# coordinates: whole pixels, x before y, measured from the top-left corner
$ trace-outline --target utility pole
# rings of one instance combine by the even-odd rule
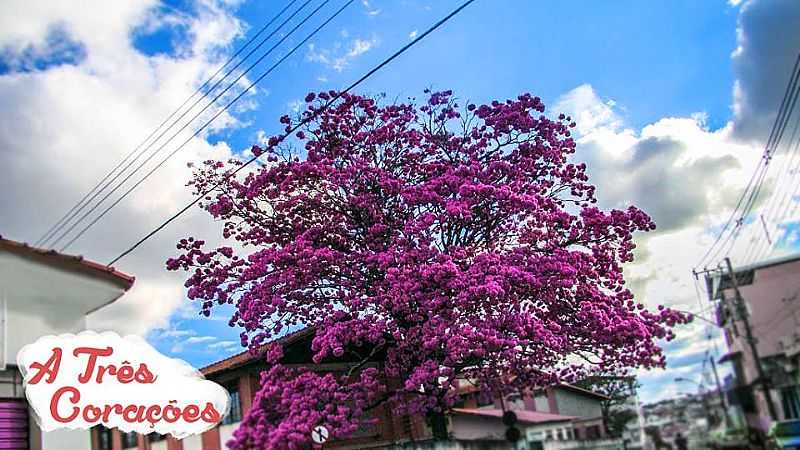
[[[721,386],[714,358],[714,356],[709,354],[709,358],[712,368],[712,370],[717,388],[718,393],[723,411],[726,429],[731,429],[733,426],[730,417],[725,396]]]
[[[769,388],[769,382],[766,377],[758,353],[756,340],[753,336],[749,320],[748,313],[739,289],[737,280],[729,256],[725,260],[733,289],[735,293],[735,301],[736,307],[739,317],[743,322],[745,330],[746,341],[748,342],[755,365],[760,383],[765,396],[766,401],[770,418],[774,422],[777,418],[776,410],[773,403]]]

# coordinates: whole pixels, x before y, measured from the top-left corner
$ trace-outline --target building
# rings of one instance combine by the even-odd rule
[[[95,434],[105,438],[96,440],[95,450],[218,450],[223,449],[244,416],[249,410],[258,387],[259,374],[267,368],[266,361],[245,351],[200,369],[206,377],[226,387],[231,395],[231,410],[218,426],[200,435],[193,435],[180,440],[156,434],[140,435],[101,428],[95,429]],[[363,429],[346,441],[333,442],[325,446],[336,448],[355,448],[378,447],[395,443],[429,439],[431,435],[422,418],[401,417],[392,414],[385,405],[372,410],[378,420],[377,425]],[[346,372],[353,363],[346,360],[334,360],[320,364],[312,364],[311,359],[311,341],[314,335],[314,329],[308,328],[285,336],[277,341],[284,347],[283,365],[313,365],[314,369],[323,372]],[[379,365],[377,360],[372,364]]]
[[[517,445],[527,449],[528,443],[537,443],[542,449],[579,448],[595,448],[612,449],[621,448],[621,441],[605,440],[605,432],[599,403],[604,396],[570,385],[559,385],[516,398],[508,397],[502,402],[497,399],[481,403],[475,390],[469,388],[461,389],[462,402],[448,418],[448,430],[453,439],[448,448],[471,448],[477,445],[506,450],[516,448],[504,438],[507,427],[501,421],[503,408],[512,409],[518,413],[521,438]],[[232,401],[231,411],[218,426],[200,435],[190,436],[181,440],[155,434],[140,435],[101,428],[95,429],[96,450],[221,450],[250,408],[258,386],[259,374],[268,368],[265,361],[245,351],[202,368],[201,372],[208,378],[224,386],[229,390]],[[433,435],[423,418],[395,414],[385,404],[371,411],[378,423],[364,428],[346,440],[328,442],[324,448],[349,449],[374,448],[411,448],[419,443],[431,442]],[[284,347],[283,364],[308,366],[320,372],[346,372],[352,365],[353,361],[333,359],[320,364],[312,363],[310,349],[315,330],[308,328],[283,337],[277,341]],[[376,355],[373,367],[381,367],[380,355]],[[604,444],[599,446],[586,446],[598,442]],[[394,380],[384,380],[390,386]]]
[[[24,394],[20,372],[15,364],[18,350],[44,335],[79,332],[86,329],[86,316],[119,298],[133,285],[134,278],[114,269],[82,258],[36,248],[0,237],[0,327],[0,406],[0,448],[24,450],[79,450],[91,448],[90,433],[82,430],[64,430],[42,433],[31,416]]]
[[[606,437],[600,402],[608,397],[567,383],[532,391],[503,399],[495,398],[488,402],[482,402],[476,387],[468,383],[460,389],[462,400],[458,408],[454,410],[451,419],[451,428],[455,436],[461,435],[463,439],[480,435],[481,431],[473,429],[460,430],[459,424],[466,421],[459,416],[481,416],[490,422],[493,417],[501,417],[504,410],[513,410],[525,425],[525,430],[533,433],[522,433],[536,441],[534,437],[539,430],[543,441],[545,437],[561,437],[578,440],[594,440]],[[495,436],[495,433],[485,429],[487,436]],[[565,428],[563,434],[558,430]],[[554,433],[547,433],[551,428]],[[536,425],[533,429],[529,425]]]
[[[679,433],[687,439],[689,448],[695,449],[712,448],[713,443],[719,443],[721,434],[725,432],[725,408],[717,390],[703,390],[695,394],[687,394],[642,406],[642,415],[646,437],[644,447],[648,449],[657,448],[656,441],[660,440],[664,442],[673,444]],[[731,418],[735,423],[736,417]]]
[[[775,421],[785,421],[800,418],[800,372],[798,368],[798,357],[800,352],[800,256],[796,255],[742,267],[734,268],[733,277],[729,272],[711,274],[706,278],[709,296],[716,304],[717,322],[724,331],[728,352],[719,362],[731,363],[734,376],[728,402],[743,414],[749,427],[767,433]],[[763,376],[759,376],[759,368],[752,348],[757,352]],[[753,345],[748,337],[748,327]],[[736,286],[741,294],[737,297]]]

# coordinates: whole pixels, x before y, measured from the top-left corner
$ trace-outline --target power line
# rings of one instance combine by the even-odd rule
[[[698,263],[698,267],[705,263],[708,259],[715,259],[719,254],[719,249],[724,247],[731,239],[735,241],[742,226],[746,213],[739,214],[734,227],[719,247],[717,247],[728,228],[733,224],[738,212],[747,210],[752,207],[755,193],[759,191],[765,177],[777,137],[782,134],[779,130],[783,122],[789,98],[800,74],[797,69],[800,65],[800,54],[793,65],[792,72],[781,102],[761,159],[749,182],[738,201],[728,220],[712,245]],[[730,244],[729,250],[725,254],[729,253],[734,243]],[[743,203],[746,197],[748,202]]]
[[[476,0],[467,0],[410,42],[405,45],[343,90],[339,92],[317,110],[278,137],[278,143],[315,118],[322,112],[328,109],[334,102],[353,89],[433,32]],[[111,266],[132,252],[148,239],[156,234],[200,201],[206,195],[221,185],[222,181],[226,180],[234,176],[244,168],[259,159],[259,155],[255,155],[224,177],[213,186],[206,190],[169,218],[130,247],[107,264]]]
[[[759,194],[769,168],[769,163],[777,143],[782,138],[783,130],[788,119],[786,112],[793,95],[794,89],[800,77],[798,70],[800,63],[800,55],[798,55],[793,67],[790,78],[781,101],[777,115],[769,136],[761,159],[730,216],[714,241],[698,262],[695,268],[702,267],[707,261],[715,259],[719,256],[720,249],[725,247],[731,239],[735,240],[746,216],[752,208]]]
[[[790,178],[797,176],[797,172],[800,167],[800,161],[795,161],[800,154],[800,141],[798,134],[800,130],[800,115],[795,120],[792,134],[785,146],[790,155],[783,167],[783,171],[776,181],[776,189],[773,193],[769,205],[765,206],[763,216],[766,222],[772,223],[774,229],[771,238],[765,245],[761,242],[749,249],[745,257],[747,261],[756,261],[768,255],[782,238],[780,226],[787,217],[787,214],[795,212],[798,205],[794,198],[799,184]],[[779,182],[788,175],[789,179],[783,185]],[[797,90],[800,94],[800,85]],[[765,227],[769,226],[765,222]],[[768,228],[765,232],[769,232]]]
[[[773,151],[775,155],[780,151],[784,133],[787,125],[793,114],[797,101],[800,96],[800,85],[797,84],[800,79],[800,73],[795,72],[789,87],[791,91],[786,103],[787,106],[782,117],[780,117],[779,127],[773,145]],[[757,258],[758,254],[757,250],[761,247],[761,235],[756,228],[751,230],[752,237],[744,255],[743,260],[745,264],[751,262],[751,258]],[[745,211],[743,212],[742,217],[749,215],[758,198],[763,182],[752,195],[752,200]],[[794,138],[794,133],[793,131],[788,147],[791,152],[791,142]],[[777,188],[780,182],[778,177],[775,182]],[[774,201],[775,195],[773,191],[771,200]],[[774,156],[770,154],[770,159]],[[794,132],[797,131],[795,126]]]
[[[130,152],[90,190],[44,233],[33,245],[43,245],[51,239],[87,205],[93,201],[101,192],[130,166],[129,164],[98,192],[97,189],[104,183],[132,156],[199,93],[203,91],[214,78],[218,75],[232,62],[276,20],[298,0],[291,0],[287,5],[263,26],[221,66],[176,109],[169,115],[141,142]],[[213,91],[218,84],[228,76],[236,67],[227,73],[196,102],[188,109],[191,110],[203,98]],[[182,116],[166,129],[173,127]],[[251,52],[242,61],[246,60],[250,56]],[[137,156],[133,161],[139,158]],[[263,44],[264,40],[259,46]]]
[[[789,109],[784,109],[784,114],[780,119],[779,130],[772,145],[771,151],[768,157],[770,161],[781,148],[781,144],[786,127],[791,117],[796,105],[800,89],[797,89],[798,85],[798,79],[800,79],[800,73],[795,71],[793,83],[790,83],[791,89],[787,104]],[[766,175],[766,169],[762,174],[762,180],[751,195],[751,200],[742,215],[743,217],[748,215],[757,201],[758,197],[763,186],[763,179]]]
[[[244,76],[270,54],[328,3],[331,0],[325,0],[280,40],[239,75],[231,84],[218,94],[165,142],[154,151],[130,173],[77,221],[59,236],[56,242],[60,241],[102,204],[107,199],[120,188],[175,138],[231,88],[237,84]],[[147,173],[108,207],[104,210],[59,250],[63,251],[73,243],[106,214],[176,153],[197,136],[218,117],[289,57],[323,27],[320,27],[307,37],[252,83],[244,89],[200,127],[185,141]],[[325,22],[327,24],[335,15]],[[349,0],[346,6],[353,2]]]

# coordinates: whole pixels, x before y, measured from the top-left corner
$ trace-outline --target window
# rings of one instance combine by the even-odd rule
[[[166,436],[155,432],[148,434],[148,441],[152,443],[153,442],[158,442],[162,441],[166,439]]]
[[[241,421],[242,417],[241,403],[240,396],[238,388],[238,384],[232,385],[227,387],[227,388],[231,401],[230,406],[231,404],[230,410],[221,422],[221,425],[226,425],[236,423]]]
[[[800,387],[796,386],[791,386],[780,389],[780,395],[784,413],[784,420],[793,419],[800,419],[800,392]]]
[[[138,447],[138,437],[137,433],[133,432],[127,432],[122,434],[122,444],[123,448],[134,448]]]
[[[112,450],[112,431],[104,426],[98,426],[96,428],[98,435],[98,440],[99,450]]]

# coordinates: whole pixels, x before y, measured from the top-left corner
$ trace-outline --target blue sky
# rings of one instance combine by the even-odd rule
[[[718,128],[730,119],[733,81],[730,54],[736,44],[736,9],[723,1],[638,2],[629,0],[600,5],[590,1],[562,2],[477,2],[446,26],[363,85],[361,92],[386,93],[389,98],[420,95],[424,88],[453,89],[459,96],[480,103],[528,92],[541,96],[551,106],[561,95],[579,85],[589,83],[606,99],[613,99],[627,126],[637,128],[667,116],[686,116],[699,111],[707,113],[709,127]],[[346,53],[356,38],[371,43],[370,51],[349,60],[342,70],[311,60],[311,51],[305,48],[261,83],[257,109],[239,116],[248,126],[210,137],[227,141],[235,148],[246,148],[257,140],[258,131],[278,132],[276,117],[291,111],[292,104],[311,90],[341,88],[411,39],[412,32],[424,29],[453,8],[457,2],[404,1],[357,4],[313,41],[314,49],[330,50],[332,57]],[[227,326],[222,313],[214,320],[198,319],[185,307],[170,318],[172,327],[191,331],[190,345],[180,345],[181,332],[174,340],[170,331],[157,330],[150,340],[164,352],[175,354],[200,367],[236,350],[234,345],[209,348],[202,339],[210,335],[220,339],[211,343],[238,342],[238,331]],[[281,8],[283,3],[246,2],[237,11],[237,16],[247,23],[251,31],[232,44],[236,49]],[[138,34],[134,43],[144,54],[172,53],[182,38],[180,30],[161,30],[155,33]],[[697,362],[703,355],[694,354],[671,361],[676,367]],[[188,8],[184,2],[169,5],[177,9]]]
[[[566,112],[578,118],[579,156],[587,161],[604,208],[638,204],[654,217],[660,230],[639,240],[639,256],[625,273],[637,296],[651,307],[662,303],[691,311],[701,310],[689,271],[724,222],[758,159],[796,51],[800,5],[793,0],[553,1],[526,2],[478,0],[459,15],[358,88],[362,94],[386,93],[388,99],[420,96],[425,88],[453,89],[458,97],[479,103],[530,92],[543,98],[551,113]],[[0,218],[2,235],[32,242],[165,117],[231,54],[287,2],[205,0],[105,2],[80,10],[58,3],[36,9],[19,2],[0,15],[0,118],[15,126],[0,129],[0,210],[18,211]],[[292,111],[309,90],[342,89],[460,4],[456,1],[405,0],[356,0],[341,16],[260,83],[255,93],[247,96],[122,203],[68,251],[106,262],[189,201],[187,162],[238,154],[280,128],[277,118]],[[217,236],[221,227],[193,209],[118,265],[138,277],[134,290],[89,320],[93,327],[146,335],[159,350],[201,366],[240,351],[238,330],[226,326],[230,310],[217,310],[211,319],[199,318],[195,306],[184,298],[183,274],[165,273],[163,263],[174,254],[174,241],[186,235]],[[646,401],[694,389],[671,382],[678,375],[700,380],[707,353],[725,352],[718,333],[706,340],[706,325],[698,323],[679,331],[679,339],[666,345],[670,370],[640,374]],[[247,76],[252,80],[293,47],[310,28],[304,27]],[[770,224],[783,232],[784,247],[797,248],[797,222]],[[345,0],[332,0],[308,25],[316,26]],[[321,2],[313,0],[298,18]]]
[[[732,76],[730,54],[735,46],[736,9],[721,1],[638,2],[622,1],[600,5],[589,0],[569,2],[477,2],[439,31],[362,86],[362,92],[384,92],[390,97],[419,95],[425,87],[454,89],[460,96],[480,101],[513,96],[529,91],[552,103],[559,95],[585,82],[622,106],[626,122],[635,127],[665,116],[684,116],[697,111],[707,111],[712,128],[721,125],[730,118]],[[262,81],[261,88],[269,92],[258,97],[259,109],[242,116],[253,126],[221,137],[243,148],[253,142],[257,129],[275,130],[275,118],[286,112],[291,101],[302,98],[307,91],[343,87],[409,40],[410,33],[424,29],[458,5],[452,1],[433,2],[406,0],[399,2],[373,2],[369,7],[356,3],[312,41],[318,49],[332,49],[339,44],[345,53],[355,38],[371,42],[374,47],[339,71],[308,60],[308,51],[302,50]],[[245,2],[236,12],[251,30],[232,44],[236,49],[285,5],[281,2]],[[137,33],[135,44],[144,54],[172,53],[182,37],[181,29],[161,29],[154,33]],[[191,4],[166,2],[172,8],[191,11]]]

